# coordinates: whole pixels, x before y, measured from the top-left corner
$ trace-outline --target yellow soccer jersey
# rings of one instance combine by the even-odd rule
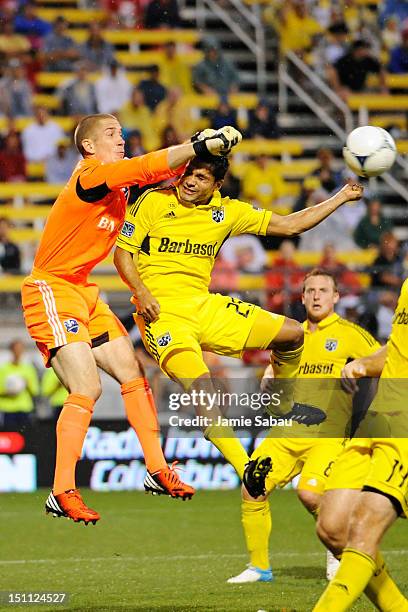
[[[317,329],[313,332],[309,331],[308,321],[304,322],[305,340],[304,347],[299,368],[298,382],[296,388],[296,401],[300,400],[324,410],[328,415],[327,420],[320,426],[320,431],[331,431],[333,435],[342,436],[345,426],[349,422],[352,411],[352,396],[343,391],[340,385],[341,370],[348,361],[371,354],[379,349],[380,345],[371,334],[359,326],[342,318],[338,314],[334,313],[318,323]]]
[[[138,253],[138,271],[143,282],[157,299],[164,298],[179,298],[207,293],[214,260],[222,245],[229,237],[247,233],[265,235],[272,212],[255,209],[248,203],[223,197],[217,190],[208,204],[195,206],[181,203],[177,196],[177,188],[174,186],[168,189],[153,189],[146,192],[128,209],[123,227],[117,241],[119,247],[132,253]]]
[[[408,279],[403,284],[394,316],[391,334],[387,344],[387,358],[380,379],[377,393],[370,407],[365,420],[361,426],[368,425],[370,434],[374,437],[383,437],[408,438],[408,323]],[[380,412],[380,416],[376,416]]]

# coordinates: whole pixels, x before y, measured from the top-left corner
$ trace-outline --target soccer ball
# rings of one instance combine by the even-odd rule
[[[348,167],[356,174],[363,177],[370,177],[377,176],[389,170],[395,161],[397,152],[395,142],[391,135],[385,130],[381,128],[372,126],[363,126],[355,129],[348,135],[346,145],[343,149],[343,156]]]

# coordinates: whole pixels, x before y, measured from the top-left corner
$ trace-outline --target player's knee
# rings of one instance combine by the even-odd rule
[[[298,498],[308,511],[315,515],[320,505],[321,495],[308,490],[300,489],[297,492]]]
[[[342,551],[346,544],[347,534],[341,524],[337,521],[332,519],[335,517],[328,517],[322,514],[320,514],[317,521],[316,532],[320,540],[324,543],[326,547],[333,551],[340,552]]]
[[[286,318],[280,331],[269,347],[271,349],[277,349],[285,351],[288,350],[294,350],[303,345],[304,339],[304,332],[303,327],[297,320]]]

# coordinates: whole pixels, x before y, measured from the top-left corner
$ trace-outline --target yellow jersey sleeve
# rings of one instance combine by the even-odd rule
[[[342,319],[340,319],[340,327],[343,328],[343,333],[346,340],[351,349],[350,358],[355,359],[360,358],[372,354],[382,347],[380,344],[369,332],[358,325]]]
[[[230,236],[235,236],[247,233],[258,235],[266,235],[267,228],[273,212],[267,210],[254,208],[251,204],[237,200],[231,200],[235,217]]]
[[[153,221],[153,215],[154,207],[149,200],[149,195],[150,189],[139,197],[134,204],[128,207],[122,228],[116,242],[117,246],[131,253],[135,253],[141,250],[143,240],[149,232]]]

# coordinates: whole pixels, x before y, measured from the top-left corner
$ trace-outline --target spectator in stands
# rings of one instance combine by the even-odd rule
[[[408,73],[408,21],[404,26],[401,33],[402,39],[401,45],[392,50],[390,61],[388,68],[389,72],[399,74]]]
[[[23,153],[20,139],[18,133],[15,131],[11,130],[6,136],[0,150],[0,182],[24,182],[26,179],[26,161]]]
[[[343,183],[342,174],[333,167],[333,154],[331,150],[327,148],[320,148],[317,153],[317,158],[319,161],[319,167],[313,172],[313,176],[316,176],[319,180],[322,187],[329,193],[341,187]]]
[[[315,193],[321,191],[322,187],[320,181],[317,177],[307,177],[302,184],[301,190],[293,206],[293,213],[304,209],[313,204],[315,200]]]
[[[161,102],[157,106],[154,113],[155,130],[160,133],[164,130],[165,126],[169,124],[173,125],[177,133],[182,141],[190,137],[194,130],[194,122],[192,117],[190,104],[186,101],[179,88],[173,87],[168,90],[168,96]]]
[[[267,155],[261,153],[251,162],[246,165],[246,169],[242,178],[242,191],[243,199],[263,208],[272,209],[281,203],[280,200],[286,194],[285,185],[276,163],[271,163]]]
[[[406,0],[385,0],[385,2],[382,2],[382,9],[379,20],[380,26],[383,27],[386,19],[391,16],[395,17],[402,23],[406,19],[408,19],[408,4]]]
[[[64,137],[64,133],[61,127],[54,121],[50,119],[47,109],[41,106],[37,106],[34,111],[35,120],[22,131],[22,136],[23,152],[28,162],[37,162],[44,161],[55,153],[57,146],[57,142]]]
[[[328,239],[333,243],[334,247],[346,251],[355,249],[355,245],[344,217],[342,208],[339,208],[319,225],[302,234],[299,241],[299,250],[306,251],[322,251]],[[315,188],[306,202],[306,206],[313,206],[328,198],[328,193],[322,188]],[[318,181],[314,178],[306,180]]]
[[[236,236],[227,240],[221,251],[223,260],[234,266],[240,272],[256,274],[262,272],[267,262],[267,258],[266,253],[260,241],[255,235],[246,235]]]
[[[221,188],[220,191],[222,197],[229,197],[232,199],[239,199],[241,192],[241,182],[239,178],[234,175],[233,171],[230,169],[227,173]]]
[[[81,57],[88,62],[88,69],[97,71],[110,64],[111,64],[114,59],[114,47],[103,38],[101,27],[98,22],[91,22],[89,25],[89,36],[86,42],[80,48]]]
[[[388,289],[398,293],[401,286],[404,273],[403,265],[399,242],[395,236],[390,232],[384,232],[380,238],[380,245],[379,254],[373,264],[371,279],[371,284],[373,289]]]
[[[169,29],[174,28],[179,28],[181,24],[177,0],[151,0],[146,9],[144,23],[146,28],[152,29],[163,28]]]
[[[131,98],[132,86],[126,74],[126,70],[120,66],[116,60],[113,60],[108,67],[104,68],[104,73],[95,83],[95,90],[98,113],[115,113],[125,105]]]
[[[14,58],[21,59],[28,53],[31,47],[29,39],[25,36],[14,31],[14,25],[12,20],[8,19],[0,23],[1,30],[0,33],[0,54],[4,55],[8,59]]]
[[[97,106],[95,84],[90,80],[88,68],[86,62],[80,62],[77,66],[77,76],[62,88],[61,97],[62,114],[71,116],[80,115],[87,115],[97,113]]]
[[[390,52],[401,44],[401,34],[399,28],[399,23],[396,17],[393,16],[386,19],[384,27],[381,32],[381,37],[383,46],[386,50]]]
[[[210,291],[224,293],[235,292],[238,290],[239,272],[235,264],[224,259],[221,251],[215,260],[215,263],[211,273]]]
[[[162,131],[161,136],[160,149],[166,148],[180,144],[181,140],[175,129],[173,125],[166,125]]]
[[[139,88],[144,97],[145,103],[152,112],[156,109],[157,105],[164,100],[167,94],[167,90],[160,81],[160,71],[158,65],[153,65],[149,71],[149,78],[141,80],[139,84]]]
[[[141,130],[143,147],[148,151],[156,149],[159,145],[158,136],[156,132],[151,111],[147,106],[142,92],[137,86],[133,90],[131,98],[129,102],[123,106],[119,113],[119,118],[122,125],[126,130]]]
[[[328,271],[336,277],[342,289],[342,292],[353,293],[358,292],[361,288],[361,283],[357,273],[351,270],[342,262],[338,259],[335,246],[331,242],[327,242],[323,248],[322,257],[318,265],[319,268],[322,268]]]
[[[161,81],[167,89],[173,88],[177,88],[181,90],[183,94],[188,94],[192,92],[192,77],[190,68],[180,54],[177,53],[177,48],[174,41],[169,41],[164,46],[164,55],[163,60],[161,63]]]
[[[36,49],[38,49],[42,46],[44,37],[51,32],[52,27],[50,23],[40,18],[36,14],[36,6],[30,2],[25,3],[27,4],[22,4],[20,12],[15,18],[14,23],[14,29],[16,33],[27,36],[32,46]]]
[[[11,59],[3,77],[0,81],[0,94],[2,97],[2,106],[8,116],[13,117],[32,116],[32,91],[31,86],[26,77],[24,65],[17,59]]]
[[[347,51],[347,47],[349,39],[349,31],[345,22],[343,21],[337,21],[328,28],[326,35],[323,39],[319,49],[319,58],[321,61],[321,65],[333,64],[341,58]]]
[[[70,144],[70,142],[66,137],[58,142],[56,153],[48,158],[46,162],[46,179],[49,184],[63,184],[67,182],[71,175],[75,165],[79,159],[76,151]]]
[[[74,67],[74,62],[80,58],[79,48],[73,39],[67,35],[68,21],[62,16],[58,16],[54,22],[53,31],[45,37],[41,56],[44,63],[45,70],[56,72],[71,72]]]
[[[377,198],[373,198],[366,203],[367,210],[365,216],[361,219],[356,228],[354,234],[354,240],[359,247],[364,249],[379,246],[381,234],[385,232],[391,232],[393,225],[392,221],[384,216],[381,209],[382,208],[380,200]]]
[[[237,128],[237,111],[231,107],[226,96],[222,96],[220,99],[220,102],[218,106],[214,111],[210,112],[211,127],[216,130],[220,129],[225,126],[230,125]]]
[[[146,153],[146,151],[143,145],[141,132],[138,130],[132,130],[128,135],[125,142],[125,156],[130,158],[137,157]]]
[[[205,56],[203,60],[193,68],[193,83],[198,92],[206,94],[217,94],[221,96],[226,96],[238,90],[239,78],[236,68],[223,55],[218,41],[213,37],[209,37],[203,40],[202,44]]]
[[[249,113],[249,120],[247,129],[245,135],[248,138],[260,138],[271,139],[278,138],[280,134],[280,130],[277,124],[276,111],[266,99],[261,99],[258,103],[255,109],[251,109]]]
[[[8,218],[2,217],[0,219],[0,265],[3,272],[11,274],[19,274],[21,271],[21,254],[18,245],[11,241],[10,236],[11,224]]]
[[[282,241],[277,257],[274,260],[270,269],[266,272],[265,277],[267,297],[267,309],[273,312],[282,313],[286,312],[296,318],[301,318],[302,310],[300,307],[300,299],[302,292],[302,284],[304,276],[304,271],[296,262],[295,257],[296,249],[293,242],[287,239]]]
[[[26,361],[23,357],[25,350],[24,344],[20,340],[15,340],[8,346],[12,357],[0,366],[0,409],[2,426],[8,428],[16,428],[21,429],[29,425],[34,409],[34,397],[39,395],[39,380],[37,372],[33,364]]]
[[[370,73],[378,74],[380,79],[381,93],[387,93],[385,81],[385,73],[378,60],[372,56],[369,44],[363,40],[356,40],[351,46],[349,51],[332,66],[328,67],[328,77],[330,84],[338,95],[346,101],[350,94],[364,91],[367,78]]]
[[[279,23],[280,39],[281,49],[283,52],[292,51],[302,54],[312,47],[315,37],[322,32],[322,27],[319,23],[308,11],[306,0],[287,0],[283,4],[282,8],[280,12]]]

